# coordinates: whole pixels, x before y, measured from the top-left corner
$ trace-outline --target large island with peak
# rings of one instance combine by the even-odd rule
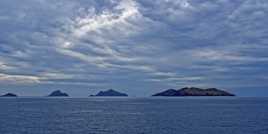
[[[172,89],[171,89],[152,95],[155,96],[167,96],[171,97],[182,96],[235,96],[234,94],[227,92],[226,91],[215,88],[209,88],[205,89],[193,87],[186,87],[178,90]]]

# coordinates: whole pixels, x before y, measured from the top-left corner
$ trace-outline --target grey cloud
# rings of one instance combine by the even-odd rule
[[[237,0],[219,0],[215,1],[201,0],[159,0],[155,1],[141,0],[102,0],[98,1],[90,0],[44,0],[12,1],[2,0],[0,4],[0,66],[1,80],[19,84],[28,81],[36,82],[40,84],[81,85],[95,88],[109,86],[120,88],[126,88],[131,85],[131,92],[139,94],[151,92],[157,88],[166,88],[187,85],[193,85],[208,86],[217,84],[223,86],[229,83],[230,87],[243,86],[243,82],[254,80],[244,78],[243,73],[246,68],[255,73],[258,78],[263,77],[258,73],[265,73],[266,63],[268,59],[266,43],[268,43],[266,36],[268,31],[266,31],[268,2],[264,0],[247,1]],[[134,90],[137,85],[144,86],[148,91]],[[234,78],[242,80],[236,83],[232,82]],[[261,79],[257,83],[265,80]]]

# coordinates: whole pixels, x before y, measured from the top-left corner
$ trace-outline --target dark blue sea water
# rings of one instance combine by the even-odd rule
[[[268,134],[268,98],[83,98],[85,99],[71,98],[66,99],[60,98],[18,98],[14,99],[0,98],[0,134]]]

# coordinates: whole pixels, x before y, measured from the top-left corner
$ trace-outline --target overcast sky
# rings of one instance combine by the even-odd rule
[[[128,93],[132,96],[147,96],[156,92],[171,88],[179,89],[185,86],[214,87],[225,89],[243,96],[268,96],[268,0],[263,0],[0,0],[0,93],[12,92],[28,96],[37,95],[41,96],[58,89],[65,91],[74,96],[87,96],[98,91],[111,88]]]

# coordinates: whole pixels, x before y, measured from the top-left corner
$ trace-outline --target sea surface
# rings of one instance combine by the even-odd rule
[[[247,98],[225,97],[210,98],[202,97],[188,97],[184,98],[0,98],[0,134],[268,134],[268,98]]]

